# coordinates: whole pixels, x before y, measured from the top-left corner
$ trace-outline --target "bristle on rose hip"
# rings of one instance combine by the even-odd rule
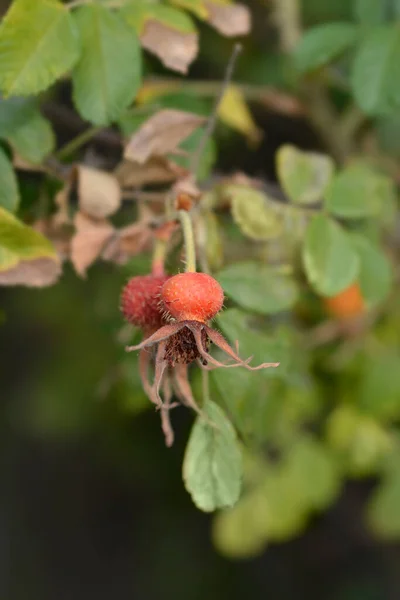
[[[161,326],[163,321],[162,310],[160,310],[160,295],[163,284],[169,279],[168,275],[150,275],[132,277],[122,290],[120,302],[120,307],[124,317],[128,322],[144,329],[155,329]]]
[[[161,291],[161,298],[167,312],[178,321],[183,321],[187,320],[205,322],[210,320],[216,316],[223,306],[224,298],[224,293],[222,288],[218,282],[212,277],[206,273],[190,272],[186,272],[175,275],[169,278],[164,284]]]

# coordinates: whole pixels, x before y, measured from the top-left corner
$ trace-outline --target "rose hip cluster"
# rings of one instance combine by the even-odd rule
[[[133,277],[124,288],[121,297],[121,309],[126,320],[142,329],[144,338],[140,344],[128,347],[127,351],[140,350],[139,361],[140,374],[144,389],[150,400],[160,408],[161,412],[163,429],[168,447],[173,443],[173,433],[170,425],[168,411],[172,407],[171,400],[173,394],[183,404],[200,412],[192,393],[188,377],[188,365],[195,361],[204,369],[212,369],[220,367],[244,367],[250,370],[256,370],[278,366],[279,363],[264,363],[255,367],[249,365],[251,358],[243,360],[219,332],[206,324],[215,317],[223,307],[224,293],[218,282],[208,274],[197,272],[185,272],[173,276],[163,275],[151,275]],[[213,343],[230,357],[231,362],[223,363],[215,359],[208,351]],[[154,361],[154,379],[152,384],[149,379],[149,371]]]

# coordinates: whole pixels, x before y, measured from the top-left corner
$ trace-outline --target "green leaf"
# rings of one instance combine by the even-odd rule
[[[3,150],[0,148],[0,206],[12,212],[17,210],[19,203],[19,194],[17,180],[12,165]],[[2,241],[0,236],[0,246]]]
[[[298,289],[294,279],[274,268],[254,262],[244,262],[230,265],[218,273],[217,278],[227,294],[241,306],[247,309],[263,314],[273,314],[290,308],[296,303],[298,296]]]
[[[335,462],[331,454],[327,448],[318,441],[310,437],[303,437],[298,440],[290,449],[283,462],[282,468],[286,476],[291,478],[295,482],[297,491],[297,495],[302,497],[304,502],[310,509],[317,510],[321,510],[329,506],[338,494],[340,487],[340,479],[338,470]]]
[[[342,22],[336,22],[316,26],[307,31],[296,48],[294,57],[297,68],[301,71],[309,71],[320,67],[336,59],[346,50],[353,45],[357,38],[357,34],[358,30],[356,26],[350,23]]]
[[[334,165],[333,161],[329,156],[313,152],[304,152],[291,145],[285,145],[280,147],[276,155],[277,163],[277,171],[279,180],[287,196],[295,203],[306,205],[315,203],[322,200],[325,191],[331,180],[334,173]]]
[[[378,2],[375,0],[354,0],[354,15],[357,20],[361,23],[367,25],[375,26],[385,20],[385,11],[386,9],[385,2]]]
[[[86,119],[97,125],[105,125],[117,120],[134,99],[138,91],[141,81],[141,53],[139,43],[135,34],[126,24],[120,16],[99,5],[94,4],[81,7],[74,16],[76,24],[82,39],[83,50],[82,55],[73,72],[73,95],[76,106],[81,115]]]
[[[377,173],[366,165],[362,163],[356,163],[349,166],[335,176],[326,193],[326,206],[329,211],[336,216],[349,219],[355,219],[372,216],[378,214],[381,210],[384,203],[388,201],[393,194],[393,185],[390,179]]]
[[[34,164],[39,164],[53,150],[55,141],[53,132],[49,121],[41,115],[36,99],[14,98],[7,99],[9,100],[0,99],[0,137],[8,141],[20,157]]]
[[[170,0],[170,3],[180,8],[184,8],[191,12],[196,16],[201,19],[206,19],[208,15],[208,11],[205,5],[204,0]]]
[[[191,433],[185,453],[183,468],[183,477],[186,488],[197,507],[206,512],[210,512],[220,508],[232,506],[236,503],[240,495],[242,476],[242,457],[235,431],[221,408],[212,401],[207,401],[203,408],[208,420],[201,416],[197,417]]]
[[[352,245],[350,237],[337,223],[323,215],[316,215],[312,220],[307,229],[302,254],[303,263],[309,282],[319,294],[326,296],[332,296],[346,289],[357,277],[359,270],[359,261],[358,256]]]
[[[183,33],[191,33],[196,32],[196,29],[192,19],[184,12],[175,8],[161,4],[154,4],[151,11],[152,18],[167,26],[177,30]]]
[[[341,459],[347,472],[354,476],[362,476],[374,474],[381,467],[382,461],[391,449],[392,445],[389,433],[377,422],[368,415],[362,413],[352,406],[344,404],[336,407],[327,421],[327,440],[329,444]]]
[[[267,536],[272,516],[269,507],[262,489],[256,489],[248,494],[242,499],[238,503],[235,507],[221,512],[214,517],[212,533],[213,541],[218,551],[229,558],[251,558],[261,553],[267,543]]]
[[[380,537],[389,540],[397,540],[400,535],[400,470],[398,467],[398,455],[397,458],[397,465],[385,478],[381,485],[374,491],[369,503],[367,510],[367,517],[369,525],[374,533]]]
[[[79,40],[71,17],[67,8],[56,0],[15,0],[2,22],[0,29],[0,90],[7,96],[36,94],[49,86],[73,66],[79,56]]]
[[[364,38],[357,51],[353,66],[351,81],[353,92],[356,100],[364,112],[370,115],[382,115],[396,112],[400,106],[400,87],[399,83],[400,73],[400,30],[396,24],[372,29],[370,33]]]
[[[360,271],[358,280],[360,285],[363,298],[370,305],[374,305],[384,301],[388,296],[391,290],[393,281],[393,273],[391,264],[383,251],[364,236],[355,233],[352,237],[353,243],[358,254],[360,263]]]
[[[283,230],[283,225],[281,216],[278,212],[273,201],[272,201],[263,193],[248,186],[228,184],[220,189],[224,196],[230,199],[231,205],[232,216],[234,220],[240,228],[244,235],[257,241],[267,240],[279,237]]]
[[[54,148],[55,143],[55,139],[53,131],[49,121],[42,116],[38,109],[31,114],[29,119],[23,124],[17,128],[9,135],[8,140],[20,157],[34,164],[40,164],[47,155],[49,155]]]
[[[397,419],[400,413],[400,354],[396,351],[387,349],[371,358],[367,357],[364,362],[361,374],[359,396],[360,407],[374,417],[385,420]]]

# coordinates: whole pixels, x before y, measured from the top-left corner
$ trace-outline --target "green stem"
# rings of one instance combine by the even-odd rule
[[[180,210],[182,211],[178,211],[178,216],[180,221],[184,239],[185,252],[186,258],[186,265],[185,272],[196,272],[196,256],[195,245],[192,222],[189,213],[186,211]]]
[[[87,129],[69,142],[64,146],[57,152],[55,153],[55,157],[60,160],[67,158],[68,156],[72,154],[82,146],[93,138],[98,132],[102,130],[102,127],[94,126]]]

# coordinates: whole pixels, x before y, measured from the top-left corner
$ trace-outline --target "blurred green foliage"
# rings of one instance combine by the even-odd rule
[[[208,400],[196,366],[190,368],[194,394],[217,429],[197,416],[186,451],[182,477],[198,508],[208,511],[225,508],[214,516],[212,536],[217,549],[228,557],[243,558],[261,553],[268,543],[283,542],[302,533],[312,518],[333,506],[348,479],[375,478],[378,484],[371,493],[364,519],[375,536],[396,540],[400,535],[400,400],[399,228],[398,183],[400,80],[400,3],[366,0],[288,3],[295,10],[279,14],[278,0],[272,12],[261,2],[251,2],[255,32],[247,39],[237,73],[241,83],[236,106],[271,119],[303,122],[319,142],[297,149],[290,136],[276,147],[267,138],[255,146],[251,112],[236,124],[221,115],[199,161],[196,180],[205,187],[194,216],[200,267],[212,270],[226,292],[226,309],[216,318],[216,325],[245,358],[253,356],[251,364],[280,362],[279,368],[256,372],[238,368],[212,370]],[[123,425],[151,407],[141,387],[136,355],[124,353],[124,345],[140,339],[139,333],[123,323],[118,308],[119,291],[128,277],[150,271],[151,250],[147,248],[129,260],[93,266],[84,282],[64,264],[62,280],[55,283],[60,267],[55,248],[60,241],[51,229],[41,231],[37,223],[60,215],[55,193],[70,179],[56,170],[93,160],[89,152],[99,132],[117,134],[119,142],[116,160],[109,149],[97,150],[95,166],[114,175],[124,140],[135,135],[149,118],[160,109],[175,109],[208,116],[219,88],[214,82],[196,78],[209,70],[220,77],[232,44],[204,27],[209,24],[230,38],[239,33],[225,32],[204,0],[124,3],[116,7],[106,1],[70,7],[55,0],[15,0],[0,26],[0,175],[0,283],[54,287],[37,291],[15,290],[0,314],[0,325],[22,321],[17,335],[34,320],[43,336],[33,378],[28,377],[8,408],[13,427],[40,438],[80,438],[100,432],[115,442],[117,464],[123,461],[125,439],[119,439]],[[243,166],[234,149],[244,124],[250,161],[268,151],[276,166],[272,182],[261,167],[258,179],[218,175],[219,160],[228,147],[234,169]],[[74,108],[74,115],[93,125],[87,138],[60,159],[60,127],[42,115],[48,102]],[[200,56],[189,78],[164,77],[173,57],[162,57],[155,41],[144,36],[149,22],[170,41],[178,39],[186,59],[193,44],[200,43]],[[352,321],[339,311],[327,317],[324,299],[338,296],[352,286],[359,287],[365,309]],[[116,229],[140,220],[140,209],[160,218],[160,208],[139,200],[132,209],[131,185],[121,194],[121,210],[108,221]],[[204,137],[202,127],[189,134],[175,151],[163,157],[188,174],[192,157]],[[75,191],[68,196],[66,233],[75,234],[74,218],[81,208]],[[167,271],[177,272],[182,264],[176,246],[167,257]],[[165,182],[149,181],[144,193],[167,192]],[[258,15],[272,36],[260,35]],[[68,77],[72,92],[59,92]],[[163,67],[148,56],[147,50],[160,57]],[[236,5],[214,1],[214,9]],[[171,69],[186,74],[186,64]],[[151,89],[158,76],[159,89]],[[71,259],[70,248],[62,258]]]

